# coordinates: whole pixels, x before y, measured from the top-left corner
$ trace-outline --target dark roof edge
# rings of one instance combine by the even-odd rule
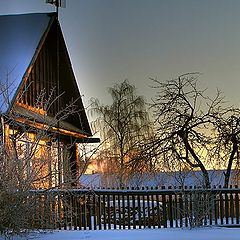
[[[52,25],[54,21],[57,17],[57,14],[54,12],[46,12],[47,16],[48,14],[51,18],[47,27],[39,42],[34,54],[30,63],[26,70],[18,87],[8,109],[6,113],[8,114],[11,110],[16,100],[18,94],[20,90],[24,84],[25,80],[26,79],[28,78],[32,68],[40,52],[45,40]],[[40,14],[45,14],[43,13],[28,13],[26,14],[10,14],[13,15],[23,15]],[[2,14],[1,16],[3,16]]]
[[[20,16],[29,15],[33,15],[40,14],[38,15],[43,14],[48,14],[50,16],[55,14],[56,16],[56,12],[38,12],[34,13],[31,12],[27,13],[17,13],[3,14],[4,15],[0,14],[0,17],[9,16]]]

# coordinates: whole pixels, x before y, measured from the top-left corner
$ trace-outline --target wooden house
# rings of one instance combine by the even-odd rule
[[[78,144],[92,143],[99,142],[98,138],[93,138],[81,97],[73,71],[68,53],[59,22],[55,13],[36,13],[32,14],[10,15],[0,16],[0,99],[1,121],[1,143],[3,156],[8,156],[8,161],[13,161],[12,167],[8,168],[14,170],[18,166],[17,171],[23,182],[30,177],[34,180],[27,183],[37,188],[62,187],[76,186],[77,179],[80,173],[80,160],[78,154]]]

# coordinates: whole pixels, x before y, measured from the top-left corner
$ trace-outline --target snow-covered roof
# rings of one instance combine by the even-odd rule
[[[0,30],[1,34],[0,41],[0,84],[1,89],[0,90],[1,94],[0,95],[1,111],[4,112],[8,110],[9,105],[13,101],[16,94],[19,86],[32,60],[40,42],[51,21],[55,17],[55,13],[35,13],[33,14],[9,15],[0,16]],[[7,91],[4,92],[5,96],[2,94],[3,88],[7,88]],[[3,98],[7,96],[9,99],[9,103]]]
[[[146,173],[137,173],[131,176],[127,181],[125,185],[129,187],[146,187],[177,186],[175,187],[184,186],[203,186],[203,177],[201,171],[187,171],[185,172],[168,172]],[[117,179],[116,175],[110,175],[97,173],[95,174],[83,174],[80,178],[80,184],[83,186],[92,188],[105,187],[105,188],[110,187],[119,187],[119,182]],[[224,182],[224,170],[208,170],[209,177],[212,188],[214,186],[223,186]],[[230,184],[232,184],[233,179],[235,172],[233,169],[230,180]]]

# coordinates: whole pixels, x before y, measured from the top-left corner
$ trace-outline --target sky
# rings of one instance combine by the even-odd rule
[[[222,90],[228,101],[232,104],[239,106],[240,72],[240,0],[235,0],[98,0],[66,0],[66,8],[60,8],[59,19],[74,71],[86,108],[91,97],[97,98],[104,104],[111,103],[106,89],[127,79],[135,85],[139,94],[144,96],[149,100],[156,94],[151,87],[152,83],[149,78],[156,78],[163,81],[175,78],[182,74],[189,72],[201,72],[199,80],[201,88],[208,88],[210,95],[218,89]],[[44,0],[0,0],[0,15],[8,14],[55,11],[55,8]]]

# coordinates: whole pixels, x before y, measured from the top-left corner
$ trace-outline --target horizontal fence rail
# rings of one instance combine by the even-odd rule
[[[208,225],[220,225],[239,224],[239,199],[240,189],[236,187],[234,188],[215,188],[211,189],[193,188],[167,188],[163,187],[160,189],[147,188],[137,189],[82,189],[60,190],[34,190],[29,193],[28,200],[34,205],[34,212],[33,221],[35,226],[39,228],[68,229],[83,230],[120,229],[126,229],[157,228],[190,227]]]

